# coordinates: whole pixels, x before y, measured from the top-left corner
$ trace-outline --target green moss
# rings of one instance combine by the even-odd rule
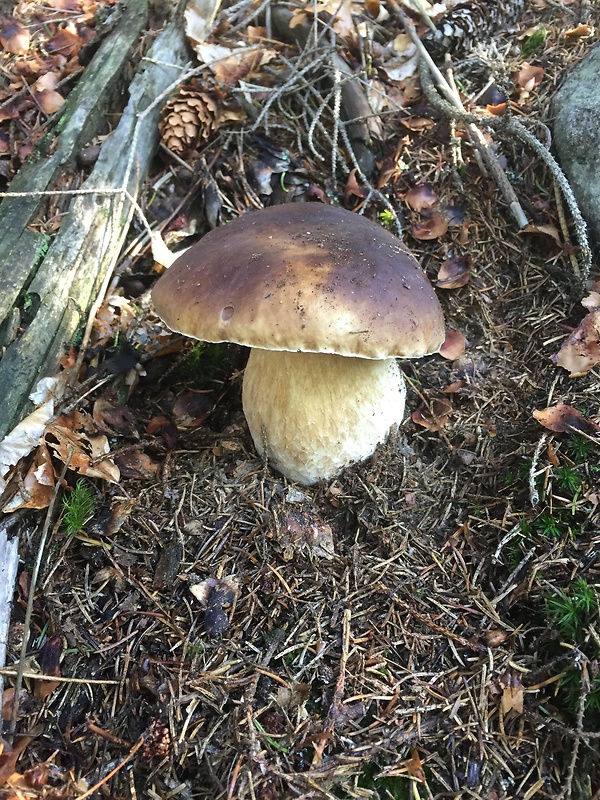
[[[548,36],[548,30],[542,27],[540,27],[530,36],[526,39],[521,49],[521,55],[525,58],[531,57],[531,56],[542,48]]]
[[[392,212],[386,209],[378,214],[378,218],[381,225],[388,230],[392,230],[395,224],[395,220]]]
[[[233,370],[232,361],[232,348],[227,344],[214,344],[198,342],[177,364],[169,376],[169,381],[175,384],[179,383],[183,384],[188,388],[206,388],[210,384],[222,384],[231,374]]]
[[[393,777],[378,777],[379,767],[375,762],[370,762],[364,766],[358,781],[358,786],[364,789],[369,789],[375,791],[378,797],[384,800],[408,800],[411,796],[410,787],[410,783],[407,779],[395,776]]]
[[[594,444],[590,440],[580,435],[575,435],[569,438],[567,448],[573,460],[579,463],[585,462],[592,450]]]
[[[577,643],[583,635],[584,628],[589,624],[590,618],[598,608],[598,599],[595,588],[589,585],[584,577],[578,577],[572,584],[568,592],[558,591],[547,594],[545,604],[546,613],[561,634]]]
[[[574,494],[581,489],[582,482],[582,478],[578,471],[568,466],[563,466],[556,469],[554,474],[559,485],[563,489]]]

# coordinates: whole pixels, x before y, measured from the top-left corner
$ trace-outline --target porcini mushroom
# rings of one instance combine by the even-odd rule
[[[172,330],[209,342],[232,342],[252,347],[244,375],[242,405],[256,449],[289,479],[308,485],[333,476],[346,466],[369,457],[404,415],[405,383],[395,358],[414,358],[437,352],[444,340],[444,320],[437,297],[415,258],[394,235],[360,215],[319,203],[292,203],[242,215],[232,222],[213,230],[179,257],[155,285],[152,298],[157,312]]]

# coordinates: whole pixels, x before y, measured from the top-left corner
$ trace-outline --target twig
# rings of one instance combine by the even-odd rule
[[[100,727],[92,720],[88,719],[87,722],[87,727],[89,731],[120,747],[130,748],[132,747],[131,743],[126,741],[104,729]]]
[[[433,34],[437,33],[437,29],[430,16],[424,6],[421,0],[413,0],[414,4],[416,7],[423,20],[427,25]]]
[[[529,471],[529,486],[530,502],[533,508],[539,504],[540,498],[536,483],[536,479],[538,474],[537,469],[537,465],[542,451],[547,440],[547,434],[542,434],[536,446]]]
[[[0,675],[11,677],[16,677],[20,674],[24,678],[42,681],[47,681],[59,683],[64,683],[86,685],[119,685],[120,681],[107,679],[72,678],[70,677],[47,675],[24,670],[22,672],[9,668],[1,668]]]
[[[275,89],[263,107],[252,129],[257,127],[276,98],[292,91],[298,93],[300,87],[318,101],[317,111],[309,111],[313,116],[308,126],[308,145],[318,160],[324,160],[324,156],[316,151],[313,139],[316,126],[323,132],[330,145],[331,173],[333,179],[339,166],[344,172],[349,171],[344,163],[339,141],[341,139],[357,175],[368,191],[369,197],[377,197],[391,214],[397,234],[401,235],[402,227],[394,207],[381,191],[371,184],[356,154],[356,147],[362,142],[367,146],[372,138],[383,139],[384,133],[380,117],[372,112],[364,87],[364,81],[351,70],[334,45],[328,44],[321,33],[315,45],[310,49],[308,33],[299,26],[291,31],[289,27],[291,12],[278,8],[274,20],[282,35],[292,38],[300,44],[306,44],[301,57],[310,57],[322,46],[324,55],[298,70],[298,64],[292,65],[281,55],[282,60],[292,71],[291,77]],[[306,72],[321,65],[327,65],[332,88],[324,99],[312,85]],[[328,105],[333,125],[333,132],[326,131],[320,119]],[[266,91],[262,86],[256,88],[262,92]],[[306,106],[301,97],[300,104]]]
[[[520,523],[512,527],[502,538],[499,542],[497,547],[492,557],[492,563],[497,564],[500,558],[501,551],[507,543],[517,536],[521,534],[521,528]]]
[[[439,625],[409,606],[398,598],[394,598],[395,602],[403,607],[405,611],[427,627],[435,632],[448,638],[466,648],[480,652],[487,652],[487,647],[481,643],[474,640],[470,640]]]
[[[579,738],[586,743],[600,741],[600,731],[579,731],[548,718],[538,713],[525,710],[524,714],[526,718],[537,726],[545,726],[557,732],[562,736],[573,738]]]
[[[346,676],[346,668],[350,645],[350,632],[351,610],[346,608],[343,615],[342,626],[342,644],[339,673],[336,683],[333,696],[328,712],[327,718],[322,731],[317,740],[313,742],[314,754],[312,761],[313,766],[321,766],[324,749],[334,730],[342,708]]]
[[[555,178],[562,191],[572,216],[577,240],[580,248],[582,265],[580,278],[583,283],[588,279],[592,264],[591,260],[592,256],[587,233],[587,225],[582,215],[568,180],[566,176],[554,158],[548,150],[522,123],[510,117],[507,126],[507,132],[514,134],[531,147],[544,162]]]
[[[525,555],[520,561],[518,565],[514,568],[506,580],[503,584],[494,598],[490,600],[491,605],[494,607],[510,593],[518,584],[512,585],[513,580],[516,576],[531,559],[535,555],[536,549],[534,546]]]
[[[334,692],[333,698],[329,709],[326,727],[329,731],[333,729],[342,704],[344,692],[346,673],[346,668],[349,652],[351,610],[347,607],[344,611],[342,626],[342,649],[340,663],[339,673]]]
[[[584,734],[583,725],[583,721],[585,713],[586,702],[591,689],[587,666],[587,658],[582,662],[581,679],[581,685],[576,723],[576,733],[572,747],[571,757],[563,791],[559,796],[559,800],[571,800],[573,788],[573,783],[580,745]]]
[[[413,24],[394,0],[390,0],[392,6],[418,50],[420,57],[419,70],[423,88],[428,100],[437,106],[435,102],[437,93],[433,85],[432,75],[439,89],[445,96],[448,102],[443,105],[444,112],[451,116],[466,113],[459,94],[450,84],[443,75],[425,48],[417,34]],[[471,141],[491,174],[503,195],[520,229],[528,225],[528,220],[512,187],[493,152],[487,143],[479,125],[480,121],[467,121],[467,128]]]
[[[556,179],[554,179],[553,184],[556,208],[560,227],[565,244],[570,243],[570,237],[562,199],[560,192],[559,185]],[[568,255],[569,260],[574,273],[580,280],[581,278],[580,269],[575,254],[572,250],[569,250]]]
[[[340,126],[340,132],[351,161],[356,170],[357,175],[369,191],[370,195],[375,195],[385,206],[392,216],[397,235],[401,238],[402,232],[402,227],[395,209],[385,195],[379,190],[373,186],[361,170],[355,153],[344,125]]]

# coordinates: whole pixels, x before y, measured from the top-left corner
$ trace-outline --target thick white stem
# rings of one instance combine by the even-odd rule
[[[332,477],[348,464],[370,457],[378,444],[386,439],[392,426],[402,423],[406,391],[403,377],[395,359],[372,360],[335,355],[252,349],[246,369],[243,386],[243,407],[252,437],[259,454],[266,454],[273,466],[291,480],[307,485]]]

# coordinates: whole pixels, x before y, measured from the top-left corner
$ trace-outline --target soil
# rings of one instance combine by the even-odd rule
[[[65,523],[65,506],[52,518],[34,605],[17,728],[24,754],[15,768],[21,784],[2,790],[3,796],[58,798],[93,797],[271,800],[277,798],[588,798],[600,796],[600,688],[598,452],[598,372],[572,377],[550,359],[585,314],[578,245],[561,221],[564,205],[548,167],[520,141],[489,135],[532,226],[519,232],[493,180],[482,174],[462,126],[438,114],[416,89],[407,114],[383,114],[387,138],[374,145],[376,167],[369,187],[354,173],[351,152],[340,144],[346,170],[316,156],[332,151],[324,132],[314,127],[314,153],[307,142],[306,109],[292,91],[275,102],[268,131],[224,125],[192,153],[174,159],[162,151],[143,199],[149,220],[177,219],[170,236],[196,225],[195,239],[209,228],[215,207],[222,222],[255,205],[319,197],[390,223],[389,204],[398,213],[406,241],[438,289],[448,327],[464,335],[466,350],[424,359],[401,363],[408,382],[408,418],[372,458],[313,488],[290,484],[257,456],[241,410],[242,371],[248,351],[235,345],[196,344],[168,332],[151,310],[147,292],[160,270],[146,251],[129,251],[113,293],[122,305],[107,299],[71,403],[95,420],[122,475],[116,484],[87,478],[91,513],[74,529]],[[514,115],[547,124],[551,98],[569,66],[585,55],[591,39],[565,35],[575,25],[572,8],[539,2],[513,33],[495,34],[484,56],[455,56],[455,73],[466,96],[480,92],[493,61],[496,92],[512,98]],[[29,513],[20,520],[23,563],[9,645],[9,667],[18,661],[31,571],[45,519]],[[537,25],[549,33],[527,60],[544,69],[542,82],[528,89],[518,85],[522,47]],[[554,433],[532,414],[563,402],[590,422]],[[442,263],[463,257],[462,284],[447,289],[437,277]],[[413,187],[425,186],[437,205],[419,212],[404,199]],[[86,491],[70,471],[65,479],[67,504]],[[271,195],[260,193],[256,175],[270,178]],[[326,131],[336,118],[329,105],[322,116]],[[54,683],[31,677],[41,667]]]

